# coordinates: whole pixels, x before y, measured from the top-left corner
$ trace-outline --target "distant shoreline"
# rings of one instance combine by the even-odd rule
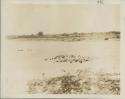
[[[78,33],[76,32],[68,34],[69,33],[55,34],[47,35],[49,34],[43,34],[43,32],[38,32],[37,34],[25,35],[11,35],[7,36],[7,39],[11,40],[14,39],[36,39],[48,41],[75,41],[90,40],[101,40],[99,39],[103,40],[116,39],[120,39],[120,32],[118,31],[112,31],[108,32],[98,32],[94,33],[96,32],[90,33]]]

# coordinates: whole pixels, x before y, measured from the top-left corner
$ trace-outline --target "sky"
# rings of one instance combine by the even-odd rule
[[[115,4],[103,5],[99,6],[99,5],[77,4],[52,4],[11,4],[5,8],[4,18],[4,31],[5,33],[10,35],[19,34],[19,35],[24,34],[35,34],[41,31],[47,34],[48,34],[57,33],[55,34],[63,33],[82,32],[99,32],[116,31],[120,31],[120,6]]]

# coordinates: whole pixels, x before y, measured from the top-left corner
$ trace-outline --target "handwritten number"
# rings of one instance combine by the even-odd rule
[[[97,0],[97,3],[100,4],[104,4],[103,0]]]

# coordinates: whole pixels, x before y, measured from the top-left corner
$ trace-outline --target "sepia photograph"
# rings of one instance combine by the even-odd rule
[[[95,4],[73,3],[60,3],[57,1],[54,3],[50,2],[50,0],[47,2],[42,2],[43,0],[35,0],[30,0],[34,2],[25,2],[26,0],[5,0],[3,8],[3,30],[2,34],[3,46],[3,53],[2,78],[2,97],[9,98],[19,98],[17,97],[25,98],[26,96],[31,97],[35,95],[39,97],[43,97],[47,95],[84,95],[96,95],[94,96],[102,95],[111,96],[109,95],[117,96],[121,96],[121,83],[120,60],[121,60],[120,55],[121,31],[121,26],[120,22],[121,18],[120,9],[120,4],[104,4],[104,0],[95,0]]]

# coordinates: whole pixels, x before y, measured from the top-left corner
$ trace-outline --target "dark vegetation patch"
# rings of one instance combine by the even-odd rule
[[[52,62],[56,63],[54,62],[65,63],[81,63],[90,61],[92,59],[90,57],[86,57],[79,55],[57,55],[57,56],[50,58],[46,58],[43,60]]]

